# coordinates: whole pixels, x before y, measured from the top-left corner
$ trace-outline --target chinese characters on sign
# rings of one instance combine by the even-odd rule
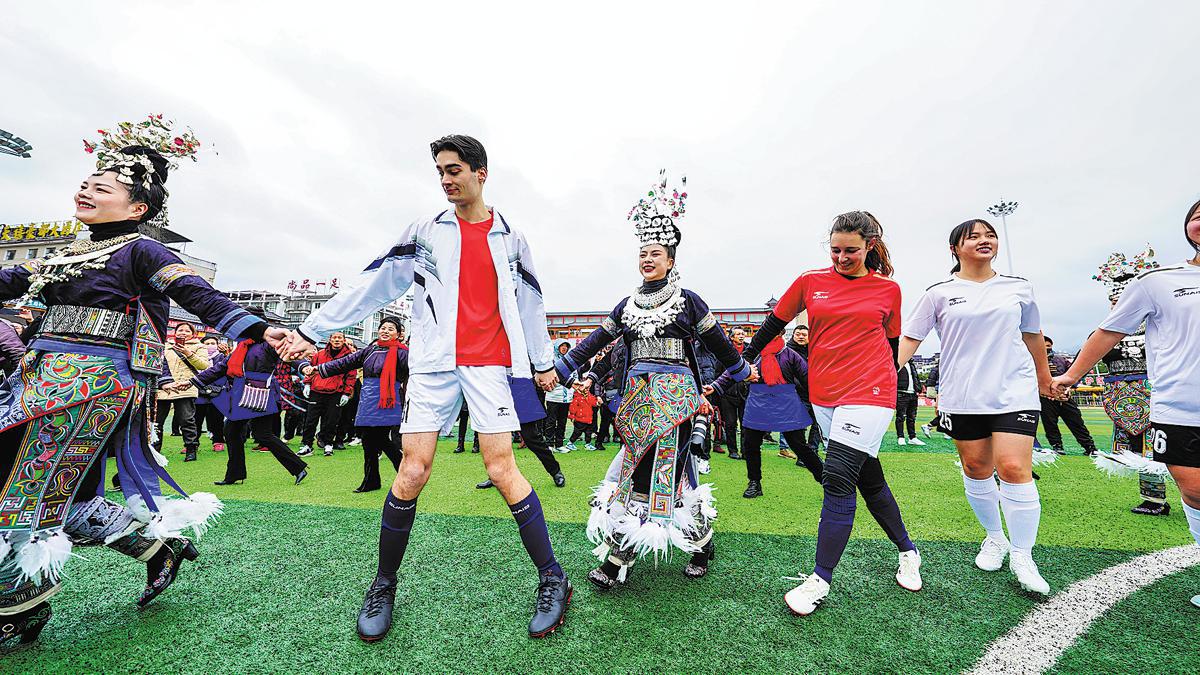
[[[48,221],[20,224],[6,224],[0,225],[0,241],[18,241],[70,237],[75,235],[83,228],[83,224],[74,220],[65,220],[61,221]]]

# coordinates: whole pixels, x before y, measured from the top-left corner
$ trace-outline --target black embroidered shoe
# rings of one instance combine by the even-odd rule
[[[18,638],[21,644],[30,644],[37,640],[50,618],[51,614],[51,607],[47,602],[43,602],[30,609],[12,616],[0,617],[0,645],[14,638]]]
[[[170,586],[177,577],[181,561],[185,559],[195,561],[199,555],[198,549],[188,538],[177,537],[164,540],[162,547],[147,563],[147,585],[135,603],[140,608],[147,605]]]
[[[598,590],[603,591],[611,590],[618,582],[618,580],[610,576],[599,567],[589,572],[587,578]]]
[[[381,576],[377,576],[366,593],[357,621],[357,633],[359,638],[365,642],[371,643],[383,639],[390,630],[397,584],[396,580]]]
[[[565,576],[558,576],[549,572],[541,574],[538,588],[534,614],[529,625],[529,636],[535,638],[545,637],[562,625],[573,593],[573,588]]]
[[[701,578],[707,574],[708,568],[715,555],[715,544],[710,540],[700,551],[694,554],[691,560],[684,569],[684,573],[688,578],[695,579]]]

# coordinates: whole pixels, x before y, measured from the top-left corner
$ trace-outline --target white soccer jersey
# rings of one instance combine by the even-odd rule
[[[958,414],[992,414],[1041,409],[1034,362],[1022,337],[1022,333],[1039,333],[1040,317],[1030,281],[999,274],[983,282],[968,281],[953,276],[928,288],[904,323],[902,335],[923,341],[933,329],[937,329],[941,342],[938,410]]]
[[[1128,334],[1135,333],[1142,323],[1146,323],[1146,348],[1148,375],[1152,386],[1151,401],[1151,420],[1160,423],[1200,427],[1200,266],[1185,263],[1178,266],[1166,267],[1144,273],[1127,286],[1118,303],[1100,325],[1101,329]]]

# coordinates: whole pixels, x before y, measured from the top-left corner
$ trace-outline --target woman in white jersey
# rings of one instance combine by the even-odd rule
[[[984,571],[999,571],[1007,554],[1011,570],[1024,590],[1045,594],[1050,591],[1032,558],[1041,513],[1040,498],[1032,474],[1032,456],[1040,410],[1039,389],[1049,392],[1051,380],[1032,284],[1025,279],[998,274],[991,266],[1000,246],[995,228],[984,220],[966,220],[952,230],[949,238],[950,252],[957,262],[948,278],[928,288],[904,323],[897,360],[902,368],[934,328],[942,341],[938,407],[940,427],[953,438],[961,459],[966,498],[987,534],[974,561]],[[1005,536],[1001,516],[1003,510],[1011,543]],[[993,471],[1000,477],[999,488],[993,477]]]
[[[1144,322],[1148,376],[1153,385],[1151,393],[1151,426],[1155,460],[1166,464],[1180,492],[1189,529],[1200,547],[1200,359],[1196,356],[1200,348],[1200,204],[1198,200],[1185,215],[1184,232],[1195,256],[1181,264],[1163,267],[1144,273],[1131,282],[1107,317],[1087,340],[1075,361],[1065,374],[1053,379],[1055,391],[1062,391],[1078,382],[1096,363],[1125,337],[1136,332]],[[1200,608],[1200,594],[1192,598],[1192,603]]]

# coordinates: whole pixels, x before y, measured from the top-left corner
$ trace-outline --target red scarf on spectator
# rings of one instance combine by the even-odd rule
[[[251,339],[247,339],[239,342],[237,346],[230,356],[227,363],[227,374],[234,377],[244,377],[244,361],[249,348],[255,341]]]
[[[388,350],[380,376],[380,390],[379,407],[387,409],[395,408],[396,399],[395,392],[398,350],[402,343],[398,339],[389,341],[377,341],[377,345]]]
[[[786,383],[776,356],[786,347],[782,337],[777,337],[764,347],[761,354],[760,369],[760,374],[764,383],[768,385],[778,385]]]

